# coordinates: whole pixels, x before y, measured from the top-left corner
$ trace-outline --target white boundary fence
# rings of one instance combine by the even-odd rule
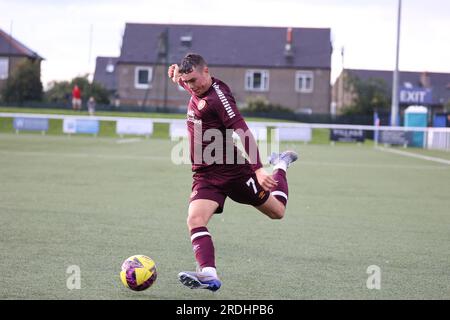
[[[252,131],[265,132],[269,127],[275,129],[275,139],[282,141],[303,141],[307,142],[311,140],[311,129],[333,129],[374,131],[376,135],[381,131],[398,132],[420,132],[424,134],[424,143],[423,147],[430,149],[437,149],[450,151],[450,128],[412,127],[398,127],[384,126],[362,125],[328,124],[304,123],[282,122],[254,122],[248,121],[248,126]],[[7,118],[56,119],[87,120],[110,121],[118,122],[119,121],[133,122],[134,121],[142,123],[144,120],[152,128],[146,131],[142,126],[139,130],[135,131],[129,125],[129,134],[138,134],[141,132],[148,136],[153,130],[153,123],[166,123],[170,125],[169,133],[171,137],[175,137],[188,136],[185,127],[186,119],[180,119],[149,118],[127,117],[99,116],[89,116],[46,114],[12,113],[0,113],[0,117]],[[127,133],[122,129],[118,134],[122,136]]]

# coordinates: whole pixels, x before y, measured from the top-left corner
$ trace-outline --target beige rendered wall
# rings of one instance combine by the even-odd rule
[[[311,109],[313,113],[329,113],[331,91],[330,82],[330,70],[325,70],[319,69],[311,70],[314,74],[314,90],[310,93],[304,93],[296,92],[295,87],[295,73],[300,69],[281,69],[259,68],[269,71],[269,90],[266,92],[254,92],[245,90],[245,75],[248,68],[210,67],[211,74],[229,85],[234,95],[239,106],[243,105],[249,97],[261,96],[273,103],[296,110]],[[138,65],[130,65],[120,64],[117,66],[118,86],[118,92],[120,96],[122,104],[142,105],[146,96],[147,98],[145,104],[162,106],[164,101],[165,80],[167,82],[167,71],[165,66],[139,65],[153,68],[153,77],[150,90],[135,88],[135,69]],[[186,107],[189,97],[186,92],[180,90],[169,80],[167,84],[167,105],[172,107],[176,106],[181,108]]]

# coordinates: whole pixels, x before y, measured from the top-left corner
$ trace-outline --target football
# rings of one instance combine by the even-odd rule
[[[147,289],[152,286],[155,281],[157,277],[156,265],[154,261],[150,258],[144,255],[133,255],[125,260],[122,265],[120,275],[121,280],[124,285],[128,288],[135,291],[141,291]]]

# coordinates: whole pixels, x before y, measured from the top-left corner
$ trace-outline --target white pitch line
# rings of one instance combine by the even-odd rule
[[[426,170],[434,170],[432,169],[441,170],[446,170],[446,167],[438,165],[402,165],[380,164],[372,164],[358,163],[346,162],[348,163],[340,162],[329,162],[313,161],[309,161],[301,160],[301,165],[310,166],[319,166],[332,167],[355,168],[362,168],[385,169],[404,169],[411,170],[409,169]]]
[[[450,165],[450,160],[446,160],[441,158],[426,156],[413,153],[399,150],[380,147],[379,147],[374,148],[380,151],[388,152],[400,155],[419,159],[436,162],[448,165]]]

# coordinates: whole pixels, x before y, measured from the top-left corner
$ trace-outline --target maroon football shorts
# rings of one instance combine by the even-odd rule
[[[218,203],[219,206],[214,213],[222,213],[223,211],[225,199],[229,197],[233,200],[239,203],[255,206],[260,206],[269,198],[270,192],[265,191],[258,182],[255,173],[245,175],[231,178],[226,178],[210,173],[195,173],[193,177],[192,191],[189,202],[199,199],[205,199],[212,200]]]

